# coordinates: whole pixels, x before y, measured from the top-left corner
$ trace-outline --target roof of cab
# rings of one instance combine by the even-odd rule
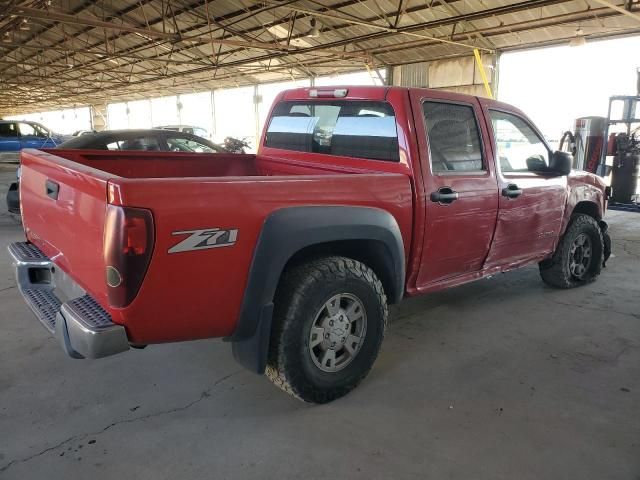
[[[438,90],[420,87],[386,86],[339,85],[325,86],[301,87],[293,89],[284,90],[281,95],[280,100],[301,100],[321,98],[319,99],[326,99],[331,97],[315,97],[309,94],[312,91],[325,92],[346,90],[346,95],[334,98],[342,98],[352,100],[385,100],[388,92],[393,90],[407,91],[437,91],[442,93],[444,90]],[[458,99],[478,99],[485,107],[513,111],[523,115],[525,114],[512,105],[493,99],[455,92],[444,92],[450,93],[453,98]]]

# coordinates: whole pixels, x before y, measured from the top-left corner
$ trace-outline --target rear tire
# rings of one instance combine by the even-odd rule
[[[545,283],[556,288],[567,289],[583,285],[595,281],[601,270],[604,257],[604,244],[602,232],[597,222],[593,217],[583,214],[578,214],[573,216],[569,225],[564,235],[561,239],[552,257],[539,263],[540,275]]]
[[[345,395],[359,384],[371,368],[377,356],[384,336],[388,313],[386,298],[381,282],[370,268],[358,261],[342,257],[326,257],[298,265],[285,272],[276,294],[274,314],[274,323],[271,336],[266,374],[271,381],[288,393],[306,402],[325,403]]]

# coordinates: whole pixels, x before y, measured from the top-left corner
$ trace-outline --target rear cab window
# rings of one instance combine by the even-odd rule
[[[399,149],[395,115],[392,106],[386,102],[337,100],[325,101],[303,101],[284,101],[277,104],[274,109],[267,130],[264,143],[266,147],[288,150],[395,162],[399,162]]]

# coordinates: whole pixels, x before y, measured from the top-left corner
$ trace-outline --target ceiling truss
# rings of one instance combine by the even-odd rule
[[[639,0],[343,0],[339,2],[312,0],[109,0],[0,0],[0,115],[127,100],[233,86],[366,69],[373,71],[381,67],[471,54],[473,47],[489,53],[569,41],[578,32],[588,38],[634,34],[640,32]]]

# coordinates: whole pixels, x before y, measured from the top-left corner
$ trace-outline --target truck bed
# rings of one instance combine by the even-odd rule
[[[331,165],[252,155],[56,150],[45,151],[25,150],[22,154],[21,193],[24,225],[28,240],[33,243],[107,311],[114,322],[125,326],[130,341],[141,344],[232,335],[234,331],[255,247],[266,218],[277,209],[298,206],[334,205],[367,206],[385,210],[394,217],[401,231],[408,254],[412,237],[413,193],[410,176],[406,174],[373,172],[335,163]],[[124,308],[113,308],[108,302],[103,250],[107,204],[147,209],[152,212],[155,239],[153,254],[142,285],[135,299]],[[236,229],[238,234],[234,247],[170,253],[171,248],[197,229]],[[58,186],[55,200],[49,188],[51,181]]]

